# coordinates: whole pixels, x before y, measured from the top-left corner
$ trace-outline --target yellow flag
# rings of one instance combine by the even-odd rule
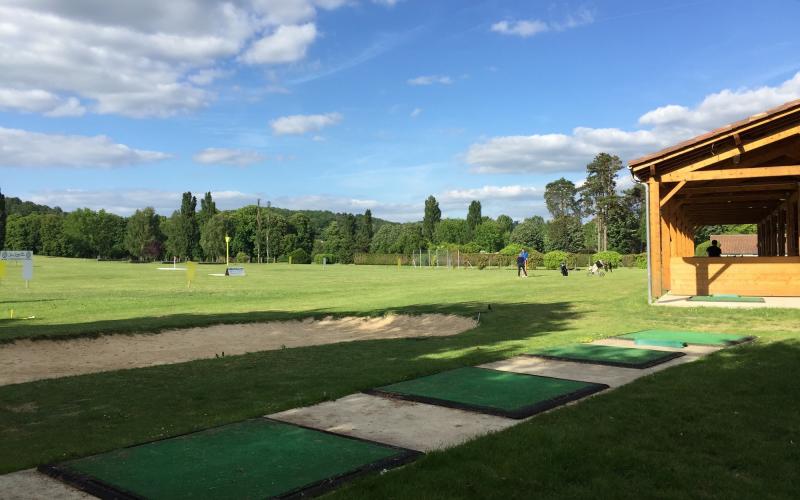
[[[191,282],[194,281],[196,275],[197,263],[191,261],[187,261],[186,263],[187,277],[187,282]]]

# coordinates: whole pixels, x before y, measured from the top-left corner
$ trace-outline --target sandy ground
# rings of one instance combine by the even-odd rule
[[[451,336],[475,327],[477,323],[472,319],[451,315],[428,314],[416,316],[390,315],[374,318],[347,318],[226,325],[165,331],[157,334],[123,335],[109,335],[98,338],[57,341],[38,341],[24,340],[0,346],[0,385],[5,385],[81,374],[175,363],[214,357],[223,353],[227,356],[268,350],[362,340],[441,336]]]

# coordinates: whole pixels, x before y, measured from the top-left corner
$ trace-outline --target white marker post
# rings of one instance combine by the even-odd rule
[[[15,251],[0,251],[0,261],[22,261],[23,265],[22,276],[25,281],[25,287],[29,288],[29,281],[32,280],[33,274],[33,267],[32,263],[33,255],[33,251]]]

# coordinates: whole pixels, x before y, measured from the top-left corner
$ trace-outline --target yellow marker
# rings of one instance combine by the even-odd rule
[[[397,261],[397,265],[399,269],[401,266],[401,258],[398,258]]]
[[[289,256],[289,260],[288,262],[291,266],[292,262],[292,256]]]
[[[187,287],[190,286],[196,275],[197,263],[190,261],[186,261],[187,279]]]
[[[9,313],[10,320],[11,319],[13,319],[14,315],[14,309],[11,309]]]
[[[6,275],[6,262],[4,261],[0,261],[0,279],[4,279]]]

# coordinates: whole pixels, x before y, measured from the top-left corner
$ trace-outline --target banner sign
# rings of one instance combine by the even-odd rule
[[[9,260],[28,261],[32,261],[33,253],[32,251],[12,251],[6,250],[4,251],[0,251],[0,260]]]
[[[226,269],[226,273],[224,273],[228,276],[245,276],[245,269],[242,267],[230,267]]]

